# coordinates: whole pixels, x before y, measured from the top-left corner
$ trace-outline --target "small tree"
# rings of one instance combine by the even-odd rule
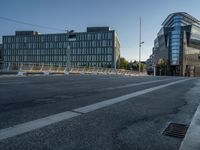
[[[142,63],[141,64],[141,72],[144,72],[146,69],[146,64]]]
[[[128,63],[128,62],[125,58],[121,57],[120,60],[120,69],[127,69]]]
[[[139,67],[139,63],[135,60],[133,63],[132,61],[128,63],[127,68],[129,70],[138,71]]]

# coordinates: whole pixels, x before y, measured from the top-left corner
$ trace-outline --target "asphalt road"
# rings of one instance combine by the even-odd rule
[[[0,140],[0,150],[25,150],[30,149],[49,150],[53,150],[57,149],[62,150],[70,149],[79,150],[129,150],[178,150],[180,146],[182,139],[162,135],[162,132],[169,122],[183,123],[189,125],[197,107],[200,101],[200,93],[198,91],[200,79],[194,78],[189,80],[185,80],[186,78],[176,77],[132,77],[112,76],[78,75],[63,76],[42,76],[20,77],[0,77],[0,132],[5,129],[10,127],[46,117],[68,111],[78,113],[79,115],[66,120],[59,121],[53,124],[11,137],[6,139]],[[132,93],[142,91],[146,89],[152,89],[156,87],[168,84],[170,82],[175,84],[166,87],[155,89],[153,91],[144,93],[134,97],[87,113],[75,112],[75,109],[93,104],[98,104],[105,101]],[[182,80],[186,81],[178,83],[174,83]]]

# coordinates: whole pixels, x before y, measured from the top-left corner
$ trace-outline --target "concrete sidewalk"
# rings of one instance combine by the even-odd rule
[[[190,125],[185,137],[181,145],[179,150],[200,150],[200,105],[199,105],[195,114]]]

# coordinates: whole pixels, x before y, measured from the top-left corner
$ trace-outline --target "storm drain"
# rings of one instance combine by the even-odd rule
[[[184,138],[188,128],[188,125],[175,123],[170,123],[167,127],[163,132],[164,135],[169,136],[175,137],[178,138]]]

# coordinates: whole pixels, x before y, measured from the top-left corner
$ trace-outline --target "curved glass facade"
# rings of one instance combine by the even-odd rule
[[[179,65],[180,52],[181,44],[181,21],[182,17],[180,16],[175,16],[173,19],[173,30],[171,36],[171,65]]]
[[[158,32],[157,37],[154,44],[154,50],[153,52],[156,65],[158,65],[157,69],[165,70],[163,71],[165,75],[179,76],[194,76],[195,73],[196,75],[195,68],[196,68],[200,66],[200,21],[187,13],[183,12],[177,12],[169,15],[162,24],[162,29]],[[165,58],[164,61],[165,59],[167,63],[164,68],[160,68],[160,64],[159,60]],[[164,31],[163,35],[161,35],[163,32],[161,31]],[[199,75],[200,77],[200,73],[199,71]]]
[[[196,42],[194,41],[200,42],[200,27],[198,26],[192,26],[191,35],[190,39],[192,43],[193,41]]]

